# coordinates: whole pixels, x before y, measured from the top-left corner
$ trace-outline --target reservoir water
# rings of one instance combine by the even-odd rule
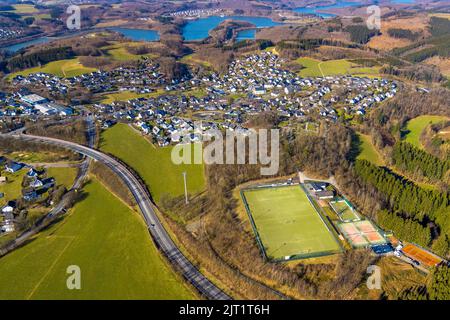
[[[139,29],[129,28],[112,27],[107,29],[123,34],[126,37],[132,40],[137,41],[158,41],[160,37],[158,32],[154,30]]]
[[[182,27],[182,35],[186,41],[202,40],[209,36],[209,31],[215,28],[222,22],[226,20],[241,21],[245,21],[254,24],[258,28],[270,27],[283,24],[282,23],[273,21],[269,18],[263,17],[235,16],[211,16],[207,17],[189,21]],[[242,36],[251,36],[251,32],[245,34]],[[253,40],[254,38],[254,32],[253,34]]]
[[[5,50],[14,53],[20,50],[29,46],[37,44],[46,43],[52,40],[52,38],[46,37],[42,37],[31,40],[4,47]]]

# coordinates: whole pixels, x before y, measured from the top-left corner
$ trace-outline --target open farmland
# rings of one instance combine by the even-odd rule
[[[34,13],[38,11],[33,4],[14,4],[13,7],[15,12],[21,14],[27,14]]]
[[[59,77],[69,78],[96,71],[96,68],[90,68],[83,66],[80,62],[78,58],[69,59],[54,61],[44,65],[40,67],[35,67],[26,69],[12,74],[7,77],[11,79],[18,75],[26,76],[33,73],[45,73],[52,74]]]
[[[384,162],[381,156],[378,152],[373,144],[369,135],[359,134],[358,135],[360,142],[360,152],[357,158],[363,160],[367,160],[375,164],[376,165],[381,166],[385,163]]]
[[[128,51],[127,47],[136,47],[144,45],[143,43],[139,42],[126,42],[124,43],[119,43],[104,47],[102,47],[102,50],[105,50],[106,54],[112,58],[117,61],[129,61],[138,60],[142,57],[151,57],[155,55],[149,54],[134,54]]]
[[[341,251],[338,243],[308,199],[305,193],[299,185],[294,186],[280,187],[273,187],[245,190],[243,196],[248,205],[249,214],[254,223],[255,230],[259,236],[265,252],[269,259],[284,259],[292,256],[297,257],[310,257],[324,255]]]
[[[189,194],[194,194],[203,191],[205,186],[204,173],[204,169],[203,165],[176,165],[172,162],[171,157],[172,147],[157,148],[129,126],[124,124],[118,124],[102,133],[101,140],[101,150],[110,153],[119,158],[136,170],[146,183],[150,190],[153,199],[158,203],[164,193],[173,196],[179,196],[184,194],[183,178],[182,173],[187,171],[187,185]]]
[[[304,67],[299,73],[300,76],[305,77],[317,77],[324,76],[343,75],[347,74],[350,75],[358,75],[362,76],[369,75],[374,75],[378,74],[379,67],[364,67],[345,59],[322,61],[315,59],[307,57],[303,57],[295,60]]]
[[[62,185],[69,189],[71,188],[77,176],[78,172],[78,168],[74,167],[51,167],[47,169],[47,176],[55,178],[57,186],[58,185]]]
[[[26,172],[25,170],[21,170],[15,173],[7,173],[1,174],[7,178],[7,182],[0,184],[0,193],[4,193],[4,197],[0,199],[0,205],[5,205],[9,200],[14,200],[21,197],[22,193],[22,186],[21,186],[23,178]]]
[[[0,299],[191,299],[193,295],[178,276],[174,274],[163,260],[150,238],[142,218],[109,192],[98,181],[94,180],[84,187],[85,198],[75,206],[65,218],[40,234],[32,241],[0,259]],[[67,275],[66,268],[71,265],[78,265],[81,271],[81,290],[68,290],[66,285]]]
[[[409,121],[406,127],[406,131],[407,133],[405,137],[405,141],[408,142],[417,147],[422,148],[420,141],[420,137],[423,131],[428,125],[438,123],[443,121],[448,118],[441,116],[423,115],[425,116],[420,116],[413,119]]]
[[[375,49],[384,50],[388,50],[396,48],[408,46],[414,42],[410,40],[403,38],[396,38],[389,36],[388,31],[390,29],[402,29],[409,30],[415,33],[422,34],[427,37],[428,33],[427,29],[429,22],[429,18],[426,14],[403,18],[384,19],[381,24],[381,34],[377,36],[372,37],[370,41],[368,42],[368,46]]]
[[[440,72],[445,76],[450,79],[450,58],[445,58],[437,56],[434,56],[424,60],[424,63],[438,67]]]

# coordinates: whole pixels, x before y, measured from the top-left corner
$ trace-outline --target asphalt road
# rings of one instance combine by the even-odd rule
[[[187,281],[197,289],[200,294],[208,299],[215,300],[225,300],[232,299],[210,281],[186,258],[173,241],[155,213],[153,204],[145,188],[137,178],[122,164],[113,158],[97,150],[71,142],[47,137],[18,134],[10,134],[9,137],[26,140],[37,141],[62,147],[77,152],[106,165],[121,178],[128,187],[140,208],[147,226],[152,237],[157,246],[164,254],[178,272],[179,271]]]

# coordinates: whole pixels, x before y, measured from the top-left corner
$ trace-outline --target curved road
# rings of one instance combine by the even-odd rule
[[[133,174],[123,165],[111,157],[97,150],[81,145],[67,141],[46,137],[18,134],[11,134],[9,137],[46,143],[69,149],[101,162],[113,170],[126,184],[135,198],[141,210],[150,233],[159,249],[162,251],[172,264],[184,277],[193,286],[204,296],[209,299],[216,300],[227,300],[231,298],[218,288],[201,273],[182,253],[175,244],[159,220],[154,210],[153,204],[145,188]]]

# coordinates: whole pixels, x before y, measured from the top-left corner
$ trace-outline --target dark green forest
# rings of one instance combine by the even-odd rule
[[[406,142],[400,142],[395,145],[393,149],[392,157],[394,164],[402,170],[415,174],[418,174],[436,180],[443,180],[450,168],[450,161],[444,161],[412,145]]]

